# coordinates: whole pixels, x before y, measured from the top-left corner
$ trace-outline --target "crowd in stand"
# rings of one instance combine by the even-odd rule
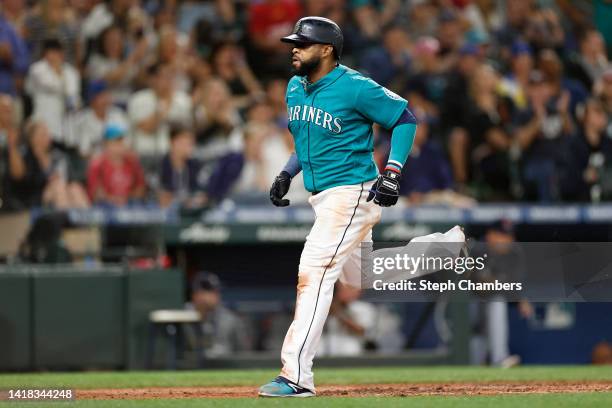
[[[275,174],[280,170],[294,146],[286,125],[285,87],[290,74],[290,46],[279,41],[302,15],[318,15],[331,18],[344,29],[345,49],[342,61],[406,98],[421,123],[404,173],[401,192],[409,202],[449,202],[465,206],[477,201],[596,202],[612,198],[612,92],[612,67],[607,59],[612,47],[612,3],[604,1],[532,0],[209,0],[205,1],[155,0],[3,0],[0,13],[0,144],[1,210],[37,207],[65,208],[155,202],[164,207],[179,205],[192,208],[213,205],[230,196],[242,201],[265,195]],[[384,164],[390,136],[387,130],[375,127],[375,159]],[[306,197],[297,181],[291,191],[298,201]]]

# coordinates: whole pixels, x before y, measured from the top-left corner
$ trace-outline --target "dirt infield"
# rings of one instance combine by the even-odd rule
[[[497,382],[475,383],[445,383],[382,384],[344,385],[332,385],[322,386],[317,389],[317,395],[335,397],[366,397],[371,396],[382,397],[448,395],[487,395],[510,394],[559,393],[598,392],[604,391],[612,393],[612,382],[557,382]],[[244,386],[234,386],[230,387],[184,387],[160,388],[106,389],[76,390],[76,399],[107,400],[119,399],[198,398],[228,398],[253,397],[257,396],[256,387]]]

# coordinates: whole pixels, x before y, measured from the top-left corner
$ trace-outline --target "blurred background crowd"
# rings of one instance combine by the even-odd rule
[[[612,140],[612,69],[607,58],[612,44],[612,3],[606,1],[530,0],[252,0],[166,1],[150,0],[2,0],[0,16],[0,164],[2,211],[35,207],[84,208],[95,204],[121,206],[141,202],[188,207],[211,206],[230,195],[240,200],[261,199],[293,148],[286,124],[285,89],[290,73],[290,46],[279,41],[302,15],[318,15],[331,18],[343,28],[346,49],[341,62],[358,70],[407,99],[420,122],[414,147],[404,171],[401,192],[410,203],[447,202],[463,206],[485,201],[577,202],[606,200],[611,196]],[[375,159],[383,164],[391,137],[385,129],[376,128]],[[307,198],[299,184],[291,188],[294,201]]]

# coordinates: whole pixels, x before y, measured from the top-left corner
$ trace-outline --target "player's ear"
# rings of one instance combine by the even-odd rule
[[[333,55],[333,46],[329,45],[324,46],[323,55],[325,57],[332,55]]]

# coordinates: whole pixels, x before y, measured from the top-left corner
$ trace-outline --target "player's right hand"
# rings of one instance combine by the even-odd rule
[[[270,190],[270,199],[273,204],[278,207],[284,207],[290,205],[290,200],[282,198],[287,194],[291,183],[291,177],[289,173],[283,170],[275,179],[272,186]]]
[[[377,180],[370,190],[369,195],[366,201],[368,202],[374,199],[374,203],[384,207],[394,206],[397,202],[399,197],[400,182],[401,174],[391,170],[386,170],[383,174],[379,176]]]

